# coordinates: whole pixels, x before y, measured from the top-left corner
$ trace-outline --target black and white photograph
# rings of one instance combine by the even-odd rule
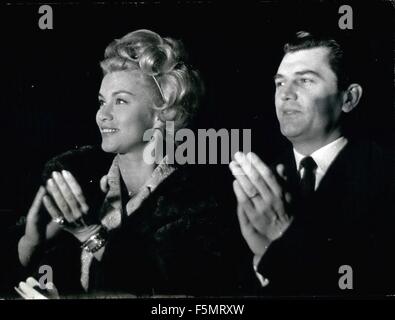
[[[3,132],[0,180],[0,237],[1,241],[0,300],[144,300],[146,316],[205,317],[209,315],[248,315],[248,302],[287,299],[388,299],[395,296],[395,171],[394,34],[395,2],[382,0],[358,1],[290,1],[272,0],[218,4],[210,1],[164,2],[19,2],[0,4],[1,62],[1,102]],[[198,305],[198,299],[212,299]]]

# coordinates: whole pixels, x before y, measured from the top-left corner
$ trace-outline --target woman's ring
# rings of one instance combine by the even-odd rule
[[[52,220],[59,225],[63,225],[67,222],[66,221],[64,217],[57,217]]]

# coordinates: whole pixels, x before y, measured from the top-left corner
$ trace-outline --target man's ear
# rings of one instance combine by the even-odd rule
[[[359,102],[363,92],[362,88],[359,84],[353,83],[354,84],[350,84],[348,88],[344,91],[343,96],[343,100],[342,111],[346,113],[350,112],[352,110],[357,106]]]

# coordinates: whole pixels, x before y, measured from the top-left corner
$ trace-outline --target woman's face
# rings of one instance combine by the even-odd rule
[[[96,116],[96,120],[102,136],[102,149],[106,152],[118,153],[122,154],[142,151],[147,142],[143,141],[143,136],[145,131],[153,127],[155,119],[154,100],[157,96],[155,89],[149,76],[144,75],[140,70],[125,70],[112,72],[105,75],[102,81],[99,96],[99,103],[100,107]]]

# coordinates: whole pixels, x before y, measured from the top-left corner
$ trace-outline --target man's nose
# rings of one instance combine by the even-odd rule
[[[291,82],[287,83],[284,84],[284,85],[280,87],[280,98],[285,101],[288,100],[296,100],[297,96],[296,89],[293,83]]]

